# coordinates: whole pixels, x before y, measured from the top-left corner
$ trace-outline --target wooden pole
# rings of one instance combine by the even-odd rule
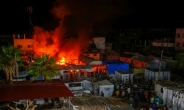
[[[161,52],[161,56],[159,68],[158,80],[160,80],[160,74],[162,66],[162,61],[163,53],[163,49]]]

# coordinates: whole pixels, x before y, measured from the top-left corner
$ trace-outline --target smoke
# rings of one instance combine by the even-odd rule
[[[52,56],[56,56],[60,58],[64,57],[68,57],[72,58],[77,59],[82,49],[86,49],[88,47],[91,35],[93,34],[93,30],[92,27],[94,23],[98,22],[102,22],[107,19],[114,19],[118,17],[126,15],[130,13],[130,10],[126,7],[127,3],[122,0],[68,0],[57,0],[53,3],[53,7],[50,12],[50,13],[60,19],[60,20],[58,24],[60,25],[53,30],[47,31],[42,28],[38,26],[34,27],[34,33],[36,37],[37,42],[34,48],[34,50],[37,54],[41,54],[44,53],[49,54]]]

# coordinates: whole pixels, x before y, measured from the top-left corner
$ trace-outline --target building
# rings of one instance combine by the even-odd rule
[[[28,38],[30,39],[26,38],[26,34],[21,35],[17,34],[14,34],[13,37],[14,47],[16,47],[20,48],[21,52],[21,54],[26,55],[30,55],[28,54],[33,53],[34,47],[33,49],[34,45],[33,47],[34,43],[35,41],[36,43],[36,37],[35,37],[32,39]]]
[[[175,42],[175,50],[184,50],[184,28],[178,28],[176,29]]]

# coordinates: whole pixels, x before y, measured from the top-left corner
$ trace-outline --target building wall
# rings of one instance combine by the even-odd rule
[[[184,50],[184,28],[178,28],[176,29],[175,40],[175,50]]]
[[[15,34],[13,35],[14,47],[16,47],[20,48],[23,54],[26,54],[28,52],[33,52],[33,48],[34,46],[33,47],[35,40],[35,38],[31,39],[26,39],[26,37],[24,33],[24,38],[18,38],[14,37],[17,36]]]

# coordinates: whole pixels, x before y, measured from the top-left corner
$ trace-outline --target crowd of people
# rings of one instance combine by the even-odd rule
[[[166,104],[163,107],[162,101],[161,99],[155,96],[154,87],[153,85],[137,85],[121,84],[115,83],[114,96],[116,96],[118,98],[122,98],[122,99],[127,101],[130,105],[131,106],[137,110],[137,109],[144,110],[173,110],[170,108],[168,109]]]

